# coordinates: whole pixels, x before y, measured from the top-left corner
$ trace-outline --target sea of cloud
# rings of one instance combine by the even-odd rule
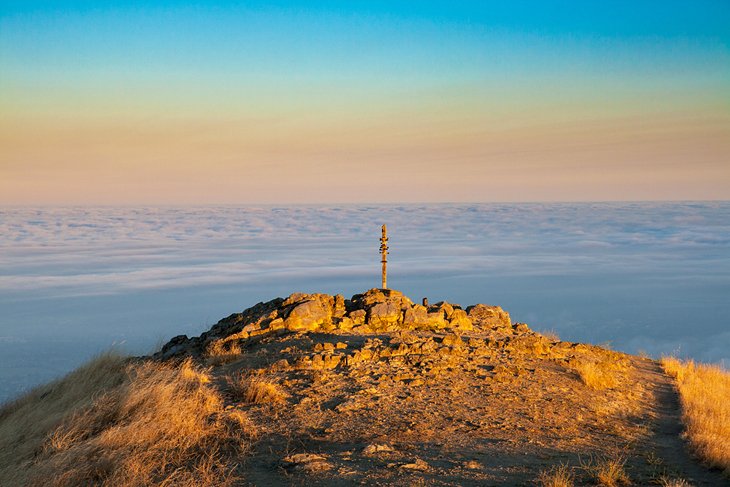
[[[466,305],[480,302],[502,305],[516,320],[527,322],[535,329],[556,331],[563,339],[611,344],[613,348],[631,353],[646,352],[654,356],[669,353],[711,362],[730,361],[730,202],[708,203],[468,204],[444,205],[140,208],[2,208],[0,216],[0,402],[29,387],[65,373],[97,352],[116,345],[133,353],[146,353],[174,334],[199,334],[220,318],[262,301],[297,291],[353,294],[379,285],[380,270],[378,249],[381,223],[388,223],[390,239],[389,285],[416,299],[445,300]]]

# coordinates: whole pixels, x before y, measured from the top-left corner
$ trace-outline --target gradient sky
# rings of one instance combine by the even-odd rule
[[[613,200],[730,199],[730,5],[729,1],[520,1],[498,2],[360,1],[240,2],[0,1],[0,204],[150,204]]]

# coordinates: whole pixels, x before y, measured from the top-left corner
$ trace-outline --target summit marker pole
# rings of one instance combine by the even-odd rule
[[[387,255],[389,249],[387,245],[388,240],[387,233],[387,229],[386,225],[382,225],[382,235],[380,240],[381,244],[380,249],[381,254],[382,272],[382,289],[387,289]]]

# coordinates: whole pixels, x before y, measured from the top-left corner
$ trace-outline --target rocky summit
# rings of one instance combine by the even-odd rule
[[[252,446],[233,460],[234,470],[242,485],[532,485],[560,465],[567,465],[577,485],[596,485],[600,466],[618,465],[624,477],[619,483],[646,485],[677,477],[697,485],[719,485],[724,481],[690,458],[682,442],[677,394],[656,361],[590,345],[567,342],[532,331],[525,323],[512,323],[509,314],[498,306],[479,304],[467,307],[445,302],[416,304],[402,293],[391,289],[373,289],[347,299],[340,295],[298,293],[259,304],[223,319],[199,337],[176,336],[153,357],[167,364],[191,360],[208,368],[213,384],[226,399],[226,410],[245,416],[255,432]]]
[[[164,359],[183,354],[216,356],[246,345],[250,340],[273,335],[280,336],[295,332],[345,333],[363,335],[383,332],[416,331],[447,331],[458,332],[479,329],[499,330],[518,333],[528,331],[527,325],[521,324],[513,327],[508,313],[498,306],[488,306],[480,304],[463,309],[458,305],[443,301],[429,306],[414,303],[401,292],[388,289],[371,289],[365,293],[355,295],[349,300],[340,295],[294,293],[285,299],[278,298],[265,303],[259,303],[251,308],[223,319],[199,337],[189,338],[184,335],[173,337],[154,357]]]

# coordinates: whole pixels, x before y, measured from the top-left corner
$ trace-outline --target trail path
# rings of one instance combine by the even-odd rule
[[[650,406],[652,413],[657,416],[653,427],[653,435],[650,440],[668,472],[674,478],[678,477],[686,480],[695,487],[704,486],[730,486],[730,479],[725,478],[719,470],[713,470],[701,464],[699,460],[692,457],[685,442],[681,436],[683,429],[679,397],[672,379],[662,372],[660,365],[654,361],[643,361],[639,366],[639,370],[646,384],[651,384],[654,388],[655,403]]]

